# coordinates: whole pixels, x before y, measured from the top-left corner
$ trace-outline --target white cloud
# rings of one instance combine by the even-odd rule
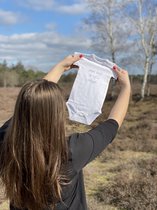
[[[19,14],[17,14],[13,12],[0,9],[0,25],[13,25],[17,23],[18,23],[20,18],[19,19]]]
[[[52,0],[25,0],[23,1],[19,0],[15,0],[19,5],[31,8],[35,10],[52,10],[52,9],[54,5],[54,1]]]
[[[60,35],[55,32],[44,32],[42,33],[35,33],[19,34],[9,35],[11,36],[0,35],[0,62],[2,62],[5,58],[9,64],[14,63],[15,63],[20,60],[27,66],[34,66],[42,70],[49,70],[52,65],[57,62],[65,56],[74,53],[74,51],[78,51],[83,52],[90,47],[90,40],[86,39],[84,39],[80,36],[66,37]]]
[[[86,3],[83,1],[77,1],[77,2],[70,5],[62,4],[58,3],[57,0],[24,0],[25,1],[17,0],[13,0],[16,1],[19,5],[23,6],[28,7],[34,10],[38,10],[45,11],[43,10],[53,11],[57,11],[63,13],[74,15],[83,13],[87,11],[86,8]]]
[[[75,3],[77,4],[67,5],[59,5],[56,9],[56,10],[61,12],[64,13],[74,15],[83,13],[87,12],[87,7],[85,3]]]

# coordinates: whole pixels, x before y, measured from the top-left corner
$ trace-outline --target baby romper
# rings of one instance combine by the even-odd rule
[[[109,84],[111,77],[117,79],[117,75],[112,70],[112,69],[115,64],[106,59],[102,59],[93,54],[89,55],[83,54],[85,56],[78,61],[74,64],[79,66],[79,70],[75,80],[68,100],[66,104],[68,109],[70,121],[71,120],[75,121],[89,125],[103,112],[101,110],[106,96]],[[77,54],[79,53],[74,53]]]

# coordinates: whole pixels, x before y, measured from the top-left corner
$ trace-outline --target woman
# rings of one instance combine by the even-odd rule
[[[60,89],[57,83],[63,73],[75,66],[74,63],[83,57],[77,55],[73,56],[69,56],[55,66],[43,79],[25,84],[21,90],[18,96],[13,117],[0,128],[0,175],[5,188],[7,197],[11,201],[10,210],[17,210],[21,209],[28,210],[46,210],[50,209],[61,210],[87,210],[82,171],[84,166],[90,162],[102,152],[109,143],[111,143],[123,121],[128,107],[130,92],[130,84],[128,74],[126,70],[119,70],[115,65],[114,70],[117,74],[121,89],[118,97],[111,111],[107,120],[93,129],[85,133],[76,133],[70,136],[68,140],[65,139],[65,103]]]

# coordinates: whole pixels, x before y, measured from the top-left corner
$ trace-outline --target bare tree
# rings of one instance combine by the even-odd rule
[[[129,18],[130,22],[132,22],[135,32],[137,38],[138,35],[138,42],[137,40],[138,48],[138,52],[142,53],[143,60],[142,58],[143,66],[143,73],[144,71],[143,77],[143,81],[141,89],[141,98],[144,99],[146,91],[148,80],[148,75],[151,74],[151,70],[152,66],[154,63],[154,55],[155,57],[154,50],[154,46],[156,38],[157,28],[157,8],[155,2],[152,0],[148,1],[144,0],[128,0],[128,4],[133,8],[133,13],[132,11],[128,13],[127,14]],[[126,9],[122,11],[126,12]]]
[[[141,94],[142,100],[144,97],[147,84],[148,74],[149,76],[149,71],[152,61],[152,54],[155,38],[156,29],[157,17],[156,10],[155,12],[155,16],[153,16],[153,8],[150,8],[149,6],[149,13],[147,17],[145,19],[143,12],[142,14],[143,2],[142,0],[138,0],[139,19],[139,31],[142,45],[145,57],[144,66],[144,75],[143,82],[141,90]]]
[[[104,54],[115,63],[119,63],[118,59],[122,58],[124,56],[119,56],[127,50],[128,50],[130,42],[127,42],[130,31],[128,25],[128,24],[123,16],[123,14],[121,10],[122,4],[117,0],[87,0],[91,13],[89,17],[85,20],[85,22],[89,27],[90,31],[92,31],[93,47],[95,49],[99,52],[104,55]],[[111,98],[115,97],[114,96],[114,82],[112,83]],[[121,24],[121,18],[123,18],[123,24]]]
[[[127,38],[130,31],[128,27],[128,25],[123,16],[123,24],[121,24],[121,19],[123,14],[121,10],[122,3],[118,3],[120,2],[116,0],[87,0],[91,13],[89,17],[85,20],[85,22],[89,27],[90,31],[92,31],[93,45],[95,49],[104,54],[105,53],[110,56],[110,58],[113,62],[117,62],[117,57],[116,53],[118,52],[120,53],[122,49],[124,50],[128,48],[126,41]]]
[[[147,89],[147,94],[146,92],[147,96],[150,96],[151,92],[151,88],[150,84],[152,72],[152,70],[156,60],[155,60],[157,53],[157,46],[154,42],[153,44],[153,48],[152,49],[150,62],[148,74]]]
[[[93,29],[95,37],[94,42],[97,49],[102,52],[109,54],[113,62],[116,62],[120,60],[126,64],[129,62],[133,65],[137,65],[136,68],[140,68],[138,64],[142,59],[143,70],[144,70],[142,87],[141,88],[141,98],[143,99],[145,95],[148,79],[148,75],[151,74],[151,68],[154,62],[154,56],[153,49],[155,42],[157,38],[157,8],[154,0],[146,1],[148,0],[127,0],[123,1],[113,0],[86,0],[90,6],[91,10],[91,16],[85,22]],[[128,48],[130,51],[130,46],[133,46],[134,52],[128,52]],[[125,58],[129,57],[129,59]]]

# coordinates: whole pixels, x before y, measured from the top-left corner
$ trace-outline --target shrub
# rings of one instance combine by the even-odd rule
[[[104,202],[106,204],[113,205],[120,208],[120,209],[131,210],[156,210],[157,208],[157,159],[154,158],[150,160],[141,160],[135,163],[135,169],[133,173],[130,169],[127,171],[123,172],[123,170],[114,178],[113,183],[105,187],[101,187],[96,194],[97,199]]]

